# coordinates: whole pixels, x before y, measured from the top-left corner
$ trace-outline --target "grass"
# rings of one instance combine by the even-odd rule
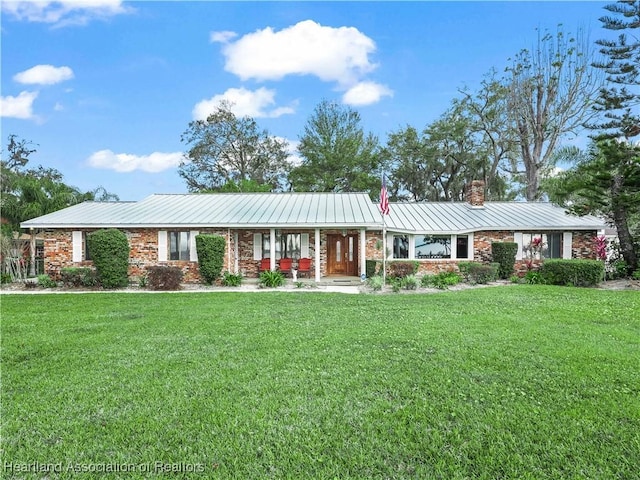
[[[126,478],[168,477],[185,478],[278,478],[563,479],[632,479],[640,470],[640,293],[520,285],[424,295],[346,295],[323,293],[195,293],[2,296],[2,478],[44,478],[34,468],[53,470],[52,478],[95,478],[94,470],[127,469]],[[100,478],[122,478],[123,473],[106,473]]]

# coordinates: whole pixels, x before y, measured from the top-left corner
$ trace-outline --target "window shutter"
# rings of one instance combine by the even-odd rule
[[[167,260],[168,247],[167,238],[167,231],[160,230],[158,233],[158,262],[166,262]]]
[[[199,231],[190,231],[189,239],[189,243],[190,261],[198,262],[196,243],[196,237],[199,233]]]
[[[523,236],[522,232],[515,232],[514,235],[514,242],[517,243],[518,247],[516,255],[516,260],[522,260],[523,256]]]
[[[72,231],[72,262],[82,262],[83,258],[83,231]]]
[[[475,250],[474,245],[474,235],[471,231],[468,235],[468,250],[467,259],[473,261],[474,259]]]
[[[254,233],[253,236],[253,256],[254,260],[261,260],[262,258],[262,234],[260,233]]]
[[[307,233],[302,233],[301,236],[301,258],[308,258],[309,256],[309,234]]]
[[[572,232],[563,232],[563,247],[562,258],[565,259],[571,259],[572,257]]]

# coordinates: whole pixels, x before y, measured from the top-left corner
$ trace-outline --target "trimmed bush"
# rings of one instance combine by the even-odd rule
[[[551,259],[545,261],[539,269],[540,276],[544,283],[556,285],[569,285],[579,287],[590,287],[595,286],[602,280],[604,273],[604,266],[601,261],[593,260],[571,259],[564,260],[560,259]]]
[[[179,267],[171,266],[156,266],[147,268],[147,285],[150,290],[162,290],[166,291],[173,290],[179,290],[183,279],[183,272]]]
[[[365,260],[366,276],[368,278],[375,276],[377,271],[379,271],[378,265],[380,262],[376,260]]]
[[[195,237],[199,266],[200,274],[205,284],[212,284],[220,277],[224,262],[224,258],[226,243],[224,236],[212,235],[200,234]]]
[[[103,288],[116,288],[128,286],[128,274],[129,246],[127,237],[122,231],[115,229],[102,229],[87,235],[88,249],[96,269],[98,281]]]
[[[417,272],[419,266],[419,262],[415,261],[392,261],[387,264],[388,274],[389,278],[404,278],[410,275],[415,275]]]
[[[61,279],[63,286],[75,288],[82,287],[94,287],[99,284],[97,274],[93,269],[85,267],[77,268],[79,267],[61,268]]]
[[[491,245],[493,262],[500,264],[498,272],[499,278],[506,279],[510,277],[515,272],[515,258],[518,248],[517,243],[511,242],[493,242]]]
[[[487,264],[473,263],[469,266],[468,273],[468,281],[473,284],[485,284],[497,280],[500,265],[496,263]]]

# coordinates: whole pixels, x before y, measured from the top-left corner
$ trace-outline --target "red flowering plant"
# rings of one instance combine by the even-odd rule
[[[598,236],[595,240],[596,255],[598,259],[603,261],[607,259],[607,240],[605,236]]]
[[[542,251],[545,246],[542,237],[534,237],[527,246],[523,249],[526,256],[525,264],[528,271],[533,270],[534,266],[534,260],[540,260]]]

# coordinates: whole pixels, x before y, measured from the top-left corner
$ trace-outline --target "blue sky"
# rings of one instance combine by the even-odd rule
[[[473,89],[493,67],[501,72],[518,50],[534,47],[538,29],[556,30],[558,23],[569,33],[584,28],[592,41],[606,35],[598,20],[605,12],[603,6],[611,2],[364,2],[162,2],[102,0],[28,2],[3,0],[1,15],[1,138],[3,150],[11,133],[38,144],[31,164],[60,169],[67,183],[86,191],[101,186],[125,200],[138,200],[152,193],[186,193],[186,186],[176,170],[185,146],[179,139],[191,120],[205,116],[222,98],[232,101],[238,115],[250,115],[272,135],[291,141],[292,150],[314,108],[324,99],[341,102],[359,111],[363,127],[385,143],[388,133],[409,125],[421,129],[441,115],[465,84]]]

